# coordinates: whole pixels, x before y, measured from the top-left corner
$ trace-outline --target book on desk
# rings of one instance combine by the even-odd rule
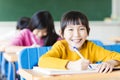
[[[55,69],[45,68],[37,67],[33,67],[33,70],[41,73],[47,75],[58,75],[71,74],[77,74],[90,73],[97,73],[98,72],[98,68],[97,70],[96,65],[92,64],[92,69],[88,68],[87,70],[65,70]]]
[[[46,68],[36,67],[38,66],[33,67],[33,70],[42,74],[49,75],[59,75],[72,74],[78,74],[91,73],[98,73],[98,70],[97,65],[99,64],[91,64],[92,68],[93,69],[88,68],[87,70],[64,70],[56,69]],[[114,67],[113,70],[120,70],[120,66],[118,67]]]

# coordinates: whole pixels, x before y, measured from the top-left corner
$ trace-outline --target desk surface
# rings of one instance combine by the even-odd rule
[[[5,53],[3,55],[7,61],[11,62],[15,62],[19,59],[18,58],[17,52],[18,52],[24,48],[26,47],[15,46],[11,46],[5,49]]]
[[[18,59],[18,55],[15,53],[4,53],[3,55],[6,60],[10,62],[16,62]]]
[[[19,74],[27,80],[120,80],[120,70],[116,71],[114,71],[111,73],[105,73],[107,74],[99,73],[93,73],[91,74],[92,73],[82,74],[73,74],[72,76],[70,75],[66,75],[52,76],[47,76],[46,74],[46,76],[39,73],[31,69],[32,70],[24,69],[19,69]]]
[[[8,53],[16,53],[20,51],[24,48],[28,48],[27,47],[19,46],[9,46],[5,48],[5,52]]]

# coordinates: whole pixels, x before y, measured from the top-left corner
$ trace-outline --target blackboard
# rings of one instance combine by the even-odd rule
[[[109,17],[111,16],[112,6],[112,0],[0,0],[0,21],[15,21],[19,18],[23,16],[26,16],[31,17],[33,13],[35,13],[37,11],[42,10],[46,10],[50,11],[50,12],[52,15],[55,21],[59,21],[60,20],[63,13],[70,10],[78,10],[85,14],[91,22],[92,21],[101,21],[105,19],[103,18]]]

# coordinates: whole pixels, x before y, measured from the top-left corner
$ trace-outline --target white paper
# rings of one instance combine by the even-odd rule
[[[95,67],[98,65],[93,65],[92,63],[91,67],[92,65],[92,69],[88,68],[87,70],[79,70],[81,71],[77,70],[61,70],[57,69],[43,68],[37,67],[33,67],[33,70],[39,72],[43,74],[50,75],[56,75],[69,74],[76,74],[89,73],[97,73],[98,71],[99,70]]]

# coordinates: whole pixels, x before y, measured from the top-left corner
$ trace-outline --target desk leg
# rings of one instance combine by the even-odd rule
[[[16,69],[15,62],[11,62],[13,70],[13,80],[16,80],[16,74],[17,76],[16,72]]]

